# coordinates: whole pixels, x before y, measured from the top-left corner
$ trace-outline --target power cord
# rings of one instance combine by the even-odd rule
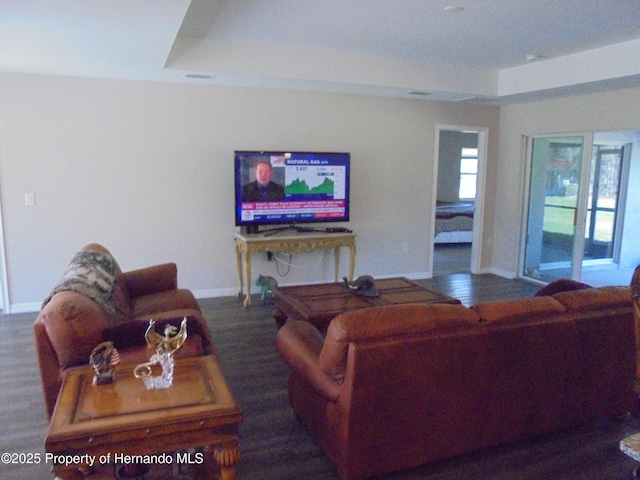
[[[279,255],[283,255],[285,252],[272,252],[272,257],[276,264],[276,272],[281,276],[286,276],[290,272],[291,268],[298,268],[302,269],[304,267],[298,267],[292,263],[293,255],[294,254],[288,253],[288,261],[282,259]],[[314,265],[310,266],[313,268],[317,266],[322,262],[323,256],[319,255],[317,260]],[[280,272],[280,264],[287,265],[287,270],[283,273]]]
[[[283,261],[278,255],[274,253],[273,256],[274,261],[275,259],[276,265],[276,270],[279,276],[285,276],[290,272],[292,265],[292,261],[293,255],[290,253],[288,254],[289,258],[289,262],[283,262]],[[280,263],[284,263],[287,267],[286,271],[283,274],[280,270]]]

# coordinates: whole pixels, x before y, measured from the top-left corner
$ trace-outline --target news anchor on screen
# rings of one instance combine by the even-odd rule
[[[285,197],[284,188],[280,185],[271,181],[272,175],[272,165],[268,162],[260,162],[256,168],[256,180],[245,185],[242,191],[242,201],[252,202],[273,201],[282,201]]]

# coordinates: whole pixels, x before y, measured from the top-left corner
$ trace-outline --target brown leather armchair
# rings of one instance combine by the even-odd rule
[[[109,308],[86,295],[72,290],[57,291],[47,300],[34,324],[35,343],[43,387],[47,414],[51,418],[65,369],[88,365],[89,357],[93,349],[100,343],[111,340],[118,350],[122,364],[147,362],[154,352],[147,348],[144,334],[152,317],[156,322],[156,329],[161,332],[167,322],[179,327],[182,318],[187,317],[187,341],[176,354],[176,358],[217,354],[209,329],[192,292],[177,287],[177,267],[173,262],[123,273],[115,263],[115,292],[111,295]],[[97,252],[110,256],[110,252],[101,245],[91,244],[82,248],[80,252]]]

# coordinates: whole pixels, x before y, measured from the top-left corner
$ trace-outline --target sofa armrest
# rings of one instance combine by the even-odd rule
[[[126,284],[127,290],[131,299],[141,296],[160,292],[164,291],[177,289],[177,267],[175,263],[164,264],[147,267],[127,272],[123,274]]]
[[[292,370],[310,384],[319,395],[328,401],[336,402],[340,392],[340,387],[336,381],[319,368],[319,356],[324,344],[324,339],[318,330],[308,322],[300,321],[294,321],[286,324],[279,330],[276,336],[276,348],[283,359]]]
[[[33,327],[34,333],[37,357],[39,365],[44,397],[46,413],[49,419],[51,418],[61,384],[61,368],[56,356],[56,352],[46,332],[45,326],[38,318]]]

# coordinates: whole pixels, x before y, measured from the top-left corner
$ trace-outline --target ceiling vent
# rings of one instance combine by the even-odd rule
[[[406,95],[419,96],[425,97],[431,95],[431,93],[430,92],[420,91],[412,91]]]
[[[183,75],[185,78],[194,79],[211,79],[215,78],[215,76],[206,74],[200,74],[191,73]]]

